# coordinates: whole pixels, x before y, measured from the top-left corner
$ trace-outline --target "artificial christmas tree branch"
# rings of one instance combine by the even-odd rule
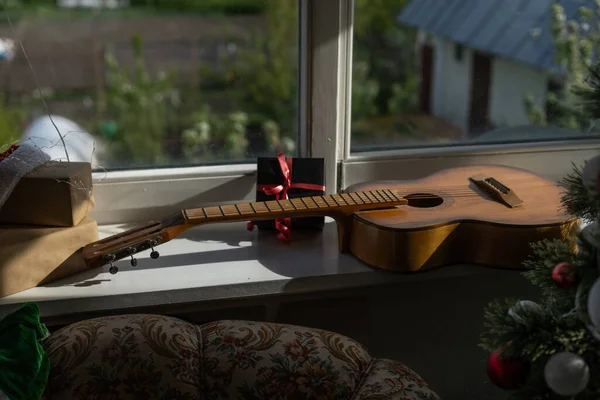
[[[582,171],[583,167],[573,164],[573,171],[561,180],[560,185],[565,189],[565,193],[562,198],[562,204],[569,214],[577,216],[586,221],[592,221],[598,218],[598,210],[600,205],[598,197],[590,193],[583,183],[582,178]]]
[[[580,110],[588,119],[593,121],[599,119],[600,119],[600,63],[594,63],[588,70],[588,76],[585,81],[585,85],[575,85],[571,90],[574,95],[578,98],[578,105]]]
[[[509,391],[507,398],[517,400],[550,399],[595,400],[600,399],[600,224],[598,220],[600,207],[600,155],[587,161],[583,166],[573,165],[573,171],[559,183],[566,190],[560,204],[568,213],[589,223],[584,229],[573,231],[569,241],[547,240],[531,244],[533,255],[524,262],[524,277],[540,290],[539,302],[525,300],[497,300],[488,305],[484,312],[484,323],[480,346],[491,352],[488,362],[488,375],[493,383]],[[600,119],[600,63],[590,68],[590,78],[586,81],[587,87],[576,87],[573,92],[580,98],[580,112],[590,120]]]

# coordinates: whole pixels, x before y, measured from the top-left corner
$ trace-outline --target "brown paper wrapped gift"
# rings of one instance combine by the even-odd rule
[[[91,164],[82,162],[48,163],[37,168],[21,179],[0,210],[0,224],[21,224],[40,225],[58,227],[71,227],[79,224],[93,207]]]
[[[79,249],[92,242],[98,240],[97,223],[87,217],[75,227],[35,227],[13,226],[0,226],[0,297],[6,296],[80,272],[86,269],[84,260]]]

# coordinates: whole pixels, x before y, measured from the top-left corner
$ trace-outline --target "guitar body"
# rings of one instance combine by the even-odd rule
[[[384,210],[359,211],[353,215],[348,250],[361,261],[373,267],[396,272],[409,272],[456,264],[476,264],[498,268],[519,269],[525,259],[532,254],[531,243],[544,239],[567,239],[579,222],[561,209],[562,188],[555,183],[525,170],[499,166],[470,166],[445,170],[420,180],[408,181],[381,181],[352,185],[346,192],[388,189],[408,199],[408,204]],[[524,203],[512,209],[471,181],[470,177],[479,174],[494,178],[512,191]]]

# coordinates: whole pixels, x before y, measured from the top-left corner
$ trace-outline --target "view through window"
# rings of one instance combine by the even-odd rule
[[[354,20],[351,149],[355,151],[434,145],[520,142],[581,137],[598,134],[598,128],[580,113],[573,89],[583,84],[588,76],[588,68],[600,43],[599,19],[600,3],[593,1],[565,0],[355,0]]]
[[[297,101],[299,8],[296,0],[3,0],[6,8],[0,17],[0,146],[26,139],[41,147],[52,148],[54,158],[60,158],[56,127],[63,133],[69,147],[71,159],[91,160],[96,168],[112,169],[191,165],[251,161],[262,155],[274,155],[278,150],[294,156],[297,147],[298,105]],[[41,102],[38,84],[47,107]],[[21,51],[20,42],[26,50],[26,55]]]

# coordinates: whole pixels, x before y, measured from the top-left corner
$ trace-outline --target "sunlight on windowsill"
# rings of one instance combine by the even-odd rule
[[[377,271],[366,266],[351,255],[338,253],[336,225],[328,220],[322,233],[295,233],[292,241],[289,245],[277,239],[274,232],[247,231],[245,224],[231,223],[196,228],[157,248],[160,253],[159,259],[151,259],[148,251],[138,254],[136,267],[131,266],[129,260],[117,261],[119,272],[115,275],[109,274],[107,266],[77,274],[41,287],[34,288],[0,299],[0,315],[10,311],[16,304],[28,301],[38,302],[44,316],[58,316],[77,313],[159,306],[164,306],[211,301],[222,301],[278,295],[298,295],[344,289],[356,289],[391,283],[413,283],[421,281],[452,278],[481,272],[482,268],[473,266],[453,266],[424,273],[408,274],[395,274]],[[121,232],[126,226],[100,226],[101,238]]]

